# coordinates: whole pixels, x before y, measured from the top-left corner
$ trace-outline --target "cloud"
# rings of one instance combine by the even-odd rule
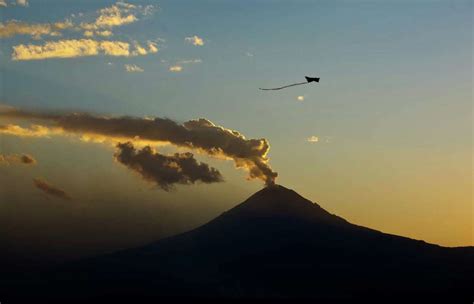
[[[204,44],[204,40],[196,35],[193,36],[185,38],[185,42],[191,43],[195,46],[203,46]]]
[[[158,48],[158,43],[155,41],[153,41],[149,40],[148,42],[147,40],[148,48],[150,53],[157,53],[159,49]]]
[[[312,137],[308,137],[307,140],[307,141],[311,143],[315,143],[319,142],[319,137],[315,136],[310,136]]]
[[[52,114],[14,110],[0,112],[0,117],[31,119],[42,119],[49,122],[53,131],[59,130],[66,133],[85,134],[116,138],[127,138],[131,140],[144,140],[157,143],[167,143],[177,146],[196,150],[213,157],[229,159],[233,160],[237,168],[242,168],[248,171],[250,179],[261,179],[267,184],[273,184],[278,174],[271,169],[267,155],[270,148],[269,142],[265,139],[246,139],[244,135],[236,131],[219,126],[204,118],[188,121],[181,124],[169,119],[161,118],[109,117],[80,113],[64,114]],[[28,134],[27,130],[22,132]]]
[[[26,7],[29,5],[27,0],[16,0],[16,2],[10,2],[11,5],[16,5]],[[6,7],[8,6],[6,1],[4,0],[0,0],[0,7]]]
[[[20,157],[20,159],[21,163],[26,164],[36,164],[37,162],[31,155],[23,154]]]
[[[86,37],[94,37],[94,36],[109,37],[113,35],[113,34],[110,30],[98,31],[85,30],[83,34]]]
[[[88,31],[84,31],[83,35],[86,37],[93,37],[94,35],[94,31],[86,30]]]
[[[17,125],[8,124],[6,125],[0,125],[0,133],[3,134],[16,136],[23,137],[47,137],[51,135],[57,135],[63,133],[60,129],[50,128],[44,126],[38,125],[33,125],[29,128],[24,128]]]
[[[119,1],[111,6],[103,8],[97,11],[98,15],[96,19],[92,22],[82,22],[79,27],[85,30],[89,30],[109,29],[133,23],[139,20],[138,16],[148,16],[152,14],[155,7],[151,5],[144,6],[131,4]]]
[[[297,100],[300,101],[304,101],[305,97],[301,95],[299,96],[297,96]]]
[[[134,15],[129,15],[125,17],[120,16],[116,15],[102,15],[93,23],[82,23],[81,22],[80,27],[86,30],[95,30],[103,28],[110,28],[120,26],[126,24],[132,23],[138,20]]]
[[[99,36],[106,37],[108,37],[114,34],[112,32],[108,30],[103,30],[105,31],[96,31],[95,34]]]
[[[111,6],[100,9],[95,13],[96,17],[93,21],[89,22],[83,21],[73,22],[69,20],[53,23],[41,23],[31,24],[24,22],[13,20],[8,21],[4,24],[0,22],[0,38],[6,38],[18,35],[29,35],[36,39],[40,39],[43,35],[48,36],[61,36],[63,30],[84,31],[84,36],[89,37],[97,36],[108,37],[112,35],[112,28],[118,27],[138,21],[140,16],[148,17],[154,12],[155,6],[151,5],[144,6],[140,5],[135,5],[119,1]],[[80,13],[71,15],[74,21],[78,18],[85,19],[84,14]],[[27,0],[17,0],[15,4],[23,6],[28,6]],[[0,6],[8,6],[4,0],[0,0]],[[148,52],[156,52],[152,46]]]
[[[175,184],[190,185],[198,182],[205,183],[223,182],[222,174],[216,169],[207,164],[198,162],[192,153],[177,153],[168,156],[158,153],[149,146],[144,147],[142,150],[137,150],[130,141],[126,143],[119,143],[117,146],[118,151],[114,155],[116,160],[120,163],[137,172],[146,180],[153,182],[165,191],[171,190]]]
[[[158,52],[158,40],[147,40],[144,47],[134,40],[130,42],[120,41],[98,41],[90,38],[97,37],[109,37],[113,35],[112,29],[124,25],[138,21],[140,16],[146,17],[152,14],[155,8],[153,5],[141,6],[120,1],[110,6],[100,9],[96,12],[97,17],[90,22],[85,22],[85,15],[81,13],[71,15],[72,19],[53,23],[30,23],[14,20],[10,20],[5,23],[0,23],[0,38],[7,38],[19,35],[28,35],[35,39],[40,39],[44,36],[57,37],[62,36],[63,32],[68,30],[72,33],[83,31],[84,39],[71,38],[53,41],[47,41],[39,45],[28,43],[12,46],[13,51],[11,56],[12,60],[37,60],[51,58],[71,58],[87,56],[107,55],[112,56],[141,56]],[[18,4],[29,5],[26,0],[17,0]],[[6,7],[7,2],[3,1]]]
[[[170,66],[169,69],[169,71],[174,72],[181,72],[183,69],[183,67],[178,65],[173,65],[175,66]]]
[[[27,7],[29,4],[27,0],[16,0],[17,5],[25,7]]]
[[[189,59],[185,60],[182,60],[177,62],[177,64],[197,64],[202,63],[202,60],[200,59]]]
[[[12,60],[39,60],[53,58],[71,58],[89,56],[105,55],[110,56],[121,56],[125,57],[142,55],[146,55],[149,53],[137,43],[132,47],[128,42],[116,41],[98,41],[90,39],[73,39],[67,40],[49,41],[42,45],[36,45],[30,44],[26,45],[22,44],[13,47]]]
[[[60,189],[41,179],[37,178],[32,180],[34,181],[33,182],[36,187],[48,195],[52,196],[66,200],[71,200],[71,198],[64,190]]]
[[[72,21],[66,21],[53,23],[35,24],[31,24],[19,21],[14,20],[10,20],[4,24],[0,22],[0,38],[8,38],[17,35],[27,35],[31,36],[35,39],[40,39],[43,35],[54,36],[61,36],[61,31],[73,27]]]
[[[134,42],[134,44],[135,50],[131,53],[135,56],[141,55],[145,55],[147,54],[147,50],[136,42]]]
[[[30,155],[26,154],[22,154],[20,155],[16,154],[4,155],[0,154],[0,165],[3,164],[10,164],[17,163],[29,165],[34,165],[38,162]]]
[[[183,65],[194,64],[198,64],[202,63],[202,60],[200,59],[185,59],[187,60],[182,60],[178,61],[174,64],[170,66],[169,66],[168,70],[171,72],[179,72],[183,71],[184,68]],[[163,63],[166,63],[166,61],[162,60]]]
[[[144,72],[144,69],[134,64],[125,64],[124,66],[127,72]]]

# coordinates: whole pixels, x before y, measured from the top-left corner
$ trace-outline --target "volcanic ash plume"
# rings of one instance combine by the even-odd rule
[[[166,191],[171,190],[174,184],[193,184],[197,182],[208,183],[223,182],[222,176],[218,170],[204,163],[200,163],[195,159],[193,154],[189,152],[185,153],[177,153],[169,156],[160,154],[147,145],[141,150],[136,150],[132,143],[128,142],[126,143],[120,143],[116,146],[118,150],[115,155],[115,159],[129,168],[139,173],[145,179],[153,182]]]
[[[35,165],[37,161],[31,156],[27,154],[20,154],[22,155],[14,154],[4,155],[0,154],[0,164],[4,163],[5,164],[11,164],[16,163],[28,165]]]
[[[154,142],[164,142],[177,146],[196,150],[218,158],[229,158],[234,160],[236,167],[247,169],[250,179],[261,179],[268,185],[273,185],[278,174],[271,169],[267,155],[270,148],[269,142],[265,139],[247,139],[239,132],[219,126],[204,118],[193,120],[180,124],[170,119],[162,118],[107,117],[81,113],[52,114],[14,110],[0,112],[0,116],[36,120],[47,120],[50,125],[51,134],[71,133],[92,136],[108,137],[114,139],[140,140]],[[0,127],[0,132],[16,135],[26,134],[34,134],[39,137],[38,132],[31,132],[27,129],[10,125]],[[42,130],[41,134],[45,133],[44,126],[35,125],[36,130]]]
[[[43,192],[48,195],[66,200],[71,200],[72,198],[63,190],[41,179],[37,178],[32,180],[35,186]]]

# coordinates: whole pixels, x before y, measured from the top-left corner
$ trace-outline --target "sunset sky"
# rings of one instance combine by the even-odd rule
[[[3,227],[0,239],[13,252],[60,257],[76,256],[134,246],[199,226],[236,205],[265,185],[273,171],[279,173],[276,181],[353,223],[446,246],[473,246],[472,169],[472,1],[148,1],[0,0],[0,221]],[[126,136],[114,126],[106,132],[81,121],[72,127],[68,123],[75,113],[86,113],[76,119],[106,120],[124,116],[135,123],[146,124],[156,117],[184,131],[186,140],[165,141],[139,134],[141,140]],[[183,182],[157,182],[156,170],[158,159],[180,166],[183,157],[196,162]],[[304,75],[322,78],[320,82],[278,91],[261,91],[257,88],[273,87],[304,81]],[[228,144],[218,154],[206,148],[213,136],[224,135]],[[125,153],[141,150],[145,155],[139,159]],[[115,147],[118,142],[134,141],[134,146]],[[154,162],[150,171],[142,166]]]

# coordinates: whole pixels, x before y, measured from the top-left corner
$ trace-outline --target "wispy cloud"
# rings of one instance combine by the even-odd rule
[[[28,7],[29,5],[28,1],[26,0],[17,0],[13,2],[10,2],[11,5],[15,5],[19,6]],[[8,5],[6,0],[0,0],[0,7],[7,7]]]
[[[183,71],[184,67],[184,65],[194,64],[198,64],[202,63],[202,60],[198,58],[196,59],[190,59],[180,60],[176,62],[176,63],[169,66],[168,70],[171,72],[179,72]],[[161,62],[166,64],[167,62],[167,60],[161,60]]]
[[[137,43],[132,46],[130,43],[121,41],[100,41],[89,39],[73,39],[67,40],[49,41],[42,45],[26,44],[21,44],[13,47],[12,60],[37,60],[53,58],[71,58],[89,56],[105,55],[112,56],[121,56],[126,57],[133,56],[146,55],[150,52]]]
[[[0,38],[6,38],[11,37],[17,35],[27,35],[31,36],[35,39],[39,39],[43,36],[61,36],[61,31],[65,30],[73,27],[73,24],[68,20],[59,22],[51,23],[32,24],[15,20],[10,20],[4,24],[0,22]]]
[[[97,16],[91,21],[85,21],[85,14],[73,14],[69,20],[51,23],[31,23],[14,20],[10,20],[0,24],[0,38],[7,38],[19,35],[27,35],[39,40],[45,36],[54,37],[64,36],[66,30],[73,38],[51,41],[47,41],[39,45],[28,43],[13,46],[12,60],[35,60],[51,58],[72,58],[86,56],[104,55],[117,56],[134,56],[145,55],[158,52],[158,40],[147,40],[145,47],[133,40],[129,41],[99,41],[90,39],[94,37],[109,37],[113,35],[112,29],[118,27],[138,21],[140,17],[147,17],[153,13],[155,6],[151,5],[144,6],[131,4],[120,1],[110,6],[100,9],[96,12]],[[77,39],[78,32],[82,34],[86,39]],[[27,5],[27,1],[18,0],[18,4]]]
[[[27,0],[16,0],[16,4],[20,6],[27,7],[29,4]]]
[[[0,165],[3,164],[12,164],[16,163],[28,165],[33,165],[37,163],[37,162],[31,155],[25,154],[17,155],[19,154],[14,154],[4,155],[0,154]]]
[[[124,66],[126,71],[129,72],[144,72],[144,69],[134,64],[125,64]]]
[[[174,65],[169,67],[169,71],[174,72],[181,72],[183,69],[183,67],[179,65]]]
[[[92,37],[96,36],[107,37],[114,35],[113,34],[110,30],[96,31],[87,30],[82,34],[86,37]]]
[[[204,40],[200,37],[196,35],[193,36],[185,38],[185,42],[187,42],[193,44],[195,46],[203,46],[204,44]]]
[[[72,20],[50,23],[30,23],[13,20],[8,21],[4,24],[0,22],[0,38],[6,38],[18,35],[29,35],[36,39],[40,39],[42,35],[56,36],[60,36],[62,31],[67,30],[73,30],[77,31],[84,30],[85,37],[100,36],[108,37],[112,35],[112,29],[118,27],[138,21],[140,16],[145,16],[149,15],[153,12],[154,6],[152,5],[145,6],[128,4],[124,2],[118,2],[108,7],[103,8],[97,11],[98,16],[91,22],[85,22],[73,23]],[[28,2],[24,0],[17,0],[17,5],[28,6]],[[0,6],[8,6],[4,0],[0,0]],[[85,14],[78,14],[82,19]],[[73,18],[77,19],[74,13]]]
[[[78,27],[83,30],[85,30],[85,35],[91,35],[91,33],[100,36],[109,36],[113,33],[110,31],[114,28],[133,23],[139,21],[141,17],[148,17],[153,14],[156,8],[154,5],[146,5],[146,6],[127,3],[120,1],[110,6],[100,9],[96,12],[97,16],[92,22],[81,22]]]
[[[107,28],[108,29],[132,23],[138,21],[136,14],[137,8],[135,5],[122,2],[118,2],[109,7],[103,8],[98,11],[99,16],[92,22],[88,23],[84,22],[80,24],[80,28],[87,30],[95,30]]]
[[[194,64],[198,64],[202,63],[202,60],[200,59],[186,59],[184,60],[180,60],[176,62],[176,63],[169,66],[168,70],[171,72],[179,72],[183,71],[184,67],[184,65]],[[163,63],[164,63],[168,62],[165,60],[160,61]]]
[[[72,199],[70,195],[68,194],[63,190],[49,183],[42,179],[38,178],[32,180],[35,186],[43,192],[48,195],[66,200],[70,200]]]
[[[184,60],[181,60],[176,63],[178,64],[197,64],[202,63],[202,60],[200,59],[188,59]]]
[[[115,159],[120,163],[138,173],[146,180],[153,182],[163,190],[168,191],[172,189],[175,184],[189,185],[197,182],[206,183],[213,183],[223,181],[221,173],[216,169],[204,163],[197,161],[192,153],[176,153],[172,155],[164,155],[157,152],[149,146],[147,146],[138,151],[131,142],[126,143],[121,143],[116,146],[118,150],[115,154]]]
[[[158,43],[163,41],[162,39],[158,39],[156,40],[148,40],[147,42],[148,48],[150,53],[157,53],[159,49],[158,47]]]

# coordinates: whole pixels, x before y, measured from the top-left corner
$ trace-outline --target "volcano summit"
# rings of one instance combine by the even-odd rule
[[[474,251],[472,247],[447,248],[399,236],[392,235],[352,224],[341,218],[326,211],[317,204],[282,186],[274,185],[262,189],[237,206],[197,229],[141,247],[70,263],[38,275],[33,275],[17,283],[11,283],[4,296],[6,303],[25,296],[19,290],[31,290],[28,297],[53,301],[70,300],[71,295],[78,296],[74,300],[83,301],[95,299],[142,302],[164,299],[185,300],[189,298],[243,301],[250,299],[269,299],[294,301],[304,299],[330,301],[369,300],[393,301],[406,300],[471,300],[472,292]]]

